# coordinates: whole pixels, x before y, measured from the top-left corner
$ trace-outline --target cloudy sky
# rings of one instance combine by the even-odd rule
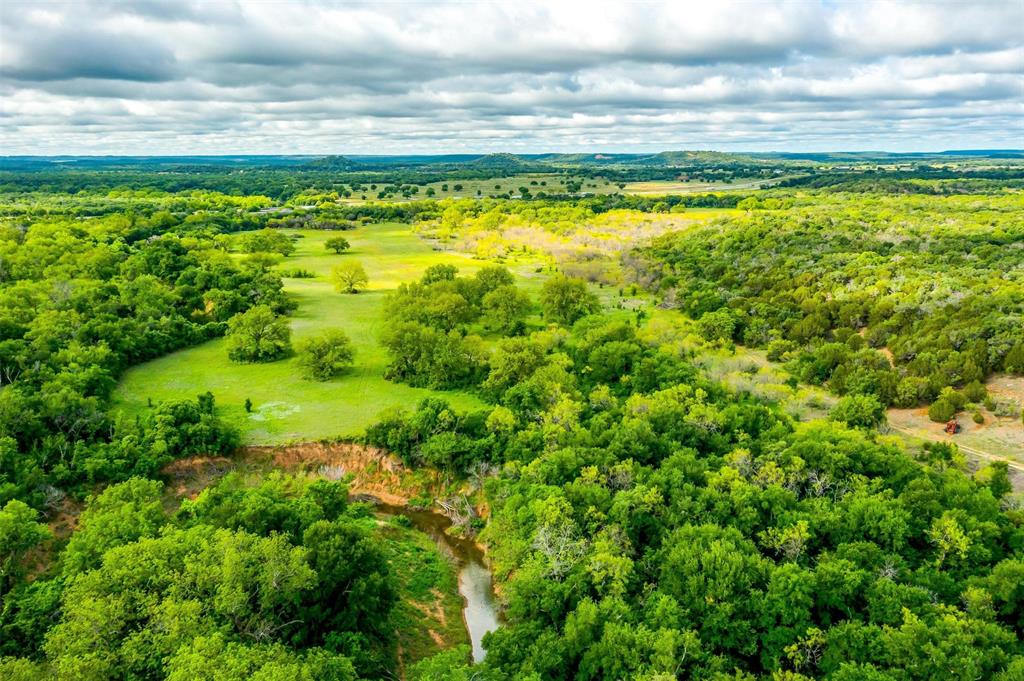
[[[1024,0],[931,3],[885,2],[632,2],[372,3],[149,0],[79,0],[63,2],[4,0],[0,6],[0,154],[425,153],[699,149],[744,150],[923,150],[1024,147]]]

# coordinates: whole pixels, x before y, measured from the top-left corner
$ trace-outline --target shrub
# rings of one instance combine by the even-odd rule
[[[769,343],[767,349],[767,358],[772,361],[781,361],[786,354],[796,349],[797,345],[793,341],[785,340],[774,340]]]
[[[963,392],[968,401],[977,403],[983,401],[987,395],[987,391],[984,385],[979,380],[973,380],[964,387]]]
[[[934,422],[946,422],[955,415],[957,408],[947,400],[943,398],[940,398],[931,404],[928,410],[928,416]]]

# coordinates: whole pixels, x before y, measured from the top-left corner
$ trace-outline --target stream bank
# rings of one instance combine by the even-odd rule
[[[447,517],[437,512],[414,509],[401,505],[391,504],[368,495],[361,495],[361,499],[369,500],[382,516],[402,516],[408,519],[413,527],[431,537],[441,551],[453,559],[458,567],[458,588],[464,602],[463,619],[471,641],[473,662],[480,662],[487,655],[482,643],[483,636],[499,626],[498,608],[494,592],[491,572],[487,566],[483,550],[475,541],[450,535],[447,531],[452,524]]]

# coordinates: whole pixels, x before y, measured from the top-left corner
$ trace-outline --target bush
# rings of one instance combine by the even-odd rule
[[[972,416],[974,422],[979,425],[984,423],[984,418],[980,411],[975,410]]]
[[[962,409],[967,403],[967,398],[965,394],[957,391],[950,387],[946,387],[941,390],[939,394],[939,398],[948,402],[958,411]]]
[[[796,349],[797,344],[792,341],[786,340],[775,340],[770,342],[767,348],[767,358],[772,361],[782,361],[786,354]]]
[[[981,402],[987,397],[987,391],[984,385],[979,380],[973,380],[964,387],[963,392],[969,402],[973,402],[976,403]]]
[[[1007,372],[1017,374],[1024,374],[1024,343],[1013,347],[1006,356],[1004,361],[1004,365]]]
[[[944,423],[950,420],[957,412],[957,408],[947,400],[943,398],[939,398],[928,408],[928,416],[934,422]]]
[[[927,400],[930,396],[930,388],[929,381],[921,377],[909,376],[902,379],[897,385],[895,403],[898,407],[913,407]]]

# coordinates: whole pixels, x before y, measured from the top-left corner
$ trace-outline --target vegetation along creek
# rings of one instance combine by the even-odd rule
[[[487,566],[484,553],[479,545],[472,540],[453,536],[446,531],[452,522],[442,514],[427,510],[415,510],[408,507],[384,503],[378,499],[369,496],[379,513],[390,516],[402,516],[408,519],[414,528],[428,535],[437,544],[441,551],[453,559],[458,565],[458,590],[464,601],[463,618],[471,640],[473,662],[480,662],[487,654],[482,644],[483,636],[499,626],[499,617],[490,570]]]

